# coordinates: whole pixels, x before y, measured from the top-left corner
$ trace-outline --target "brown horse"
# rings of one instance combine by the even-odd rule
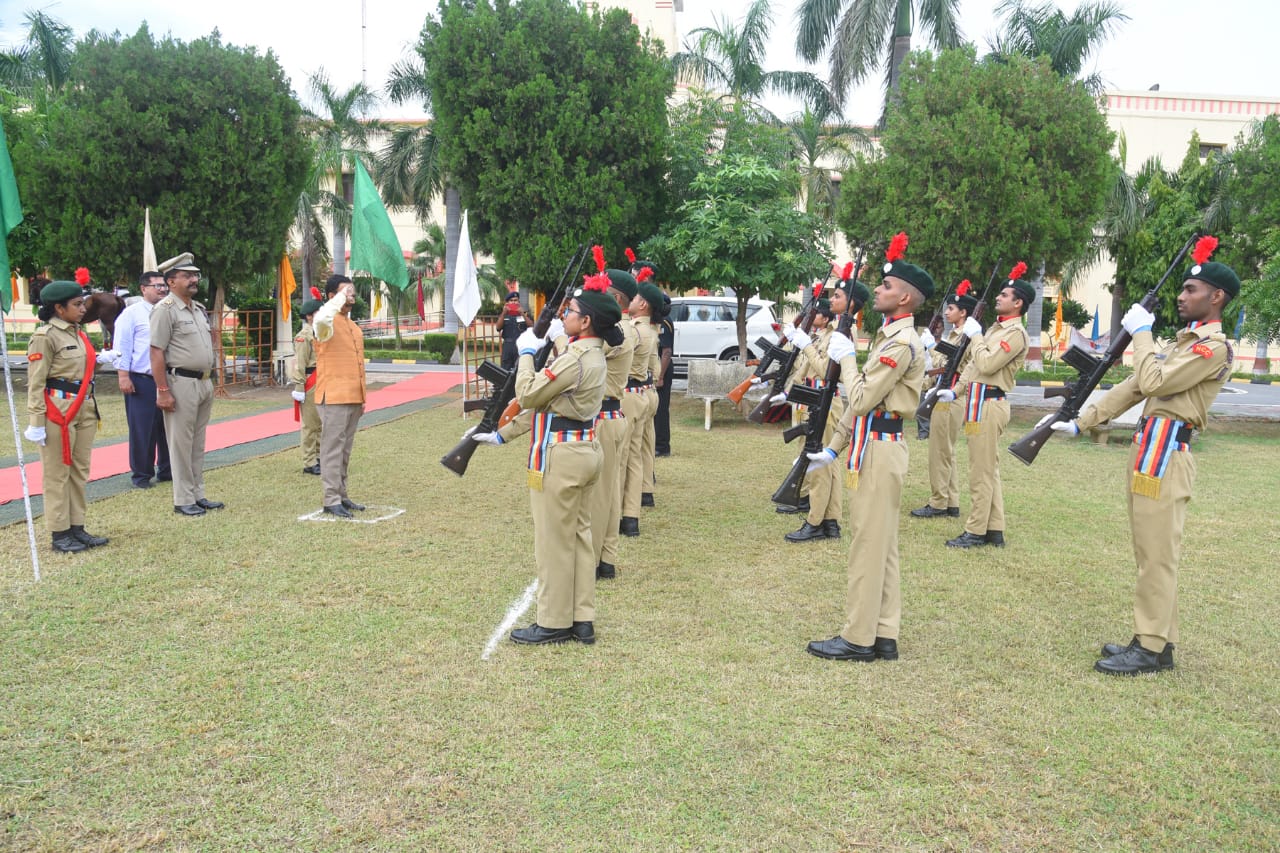
[[[85,294],[85,302],[86,312],[81,325],[99,322],[104,341],[104,349],[109,349],[113,343],[115,321],[126,306],[125,300],[116,294],[103,291],[94,290]],[[38,306],[40,292],[44,285],[50,283],[50,279],[40,276],[36,276],[29,280],[30,301],[33,307]]]

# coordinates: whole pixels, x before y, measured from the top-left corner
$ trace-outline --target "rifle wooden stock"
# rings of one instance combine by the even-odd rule
[[[785,349],[784,339],[780,338],[777,344],[769,343],[755,374],[763,380],[770,374],[773,378],[772,384],[765,395],[747,416],[749,422],[760,424],[765,423],[767,413],[775,406],[769,402],[772,398],[786,390],[786,383],[793,371],[800,352],[797,348]],[[808,333],[816,316],[817,302],[825,289],[825,280],[822,287],[814,289],[803,311],[798,328]],[[768,368],[774,361],[780,365],[775,373],[767,374]],[[763,337],[757,343],[766,342]]]
[[[939,375],[933,387],[929,389],[915,412],[917,421],[930,419],[938,400],[938,393],[942,390],[951,388],[954,384],[959,365],[970,343],[970,338],[962,335],[960,340],[955,344],[947,344],[940,341],[935,347],[948,356],[945,368]],[[976,305],[970,317],[980,319],[999,271],[1000,260],[998,257],[981,300]]]
[[[1065,398],[1054,416],[1033,429],[1008,448],[1010,453],[1027,465],[1032,464],[1043,447],[1053,435],[1052,424],[1074,420],[1080,413],[1089,396],[1100,383],[1107,371],[1121,359],[1132,338],[1128,330],[1122,330],[1111,343],[1104,355],[1100,357],[1076,347],[1069,348],[1063,359],[1080,373],[1078,379],[1068,384],[1060,392]],[[1197,232],[1187,241],[1156,285],[1146,293],[1140,304],[1150,312],[1156,307],[1159,290],[1170,276],[1181,264],[1186,254],[1201,235]],[[1051,396],[1047,388],[1044,396]]]
[[[750,388],[754,377],[752,375],[729,391],[726,396],[730,401],[736,405],[740,404],[743,397]]]

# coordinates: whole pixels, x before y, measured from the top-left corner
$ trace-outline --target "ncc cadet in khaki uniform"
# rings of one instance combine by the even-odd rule
[[[910,514],[918,518],[930,518],[943,516],[959,517],[959,471],[955,456],[956,443],[963,423],[964,407],[955,402],[956,397],[964,394],[965,388],[960,379],[972,356],[972,348],[966,348],[950,389],[939,389],[948,393],[939,397],[933,411],[928,453],[931,494],[925,506],[912,510]],[[970,282],[965,280],[960,283],[955,292],[947,297],[942,317],[951,328],[944,337],[945,342],[956,346],[964,338],[961,327],[970,316],[977,303],[976,298],[970,294]],[[931,374],[936,375],[944,371],[948,358],[941,353],[934,351]]]
[[[661,343],[664,327],[670,307],[670,298],[656,286],[656,266],[646,259],[633,263],[632,272],[638,283],[650,282],[661,299],[650,303],[651,310],[650,319],[654,343],[654,354],[651,363],[653,385],[648,392],[648,401],[650,413],[645,425],[645,432],[641,446],[643,463],[641,501],[641,507],[655,507],[654,493],[656,488],[655,463],[657,447],[657,417],[661,405],[665,371],[669,363],[669,359],[664,363]]]
[[[211,413],[213,394],[211,376],[214,365],[214,345],[208,314],[203,305],[194,299],[200,284],[200,271],[189,252],[159,264],[171,292],[154,307],[150,320],[152,373],[157,383],[157,405],[163,412],[171,465],[175,512],[188,516],[203,516],[207,510],[223,508],[224,503],[206,499],[204,492],[203,467],[206,432]]]
[[[999,467],[1000,439],[1009,421],[1010,411],[1007,394],[1014,387],[1016,372],[1024,364],[1030,340],[1023,324],[1023,318],[1035,298],[1034,289],[1020,278],[1026,269],[1025,263],[1019,262],[1010,273],[1010,278],[993,302],[997,318],[984,335],[977,320],[970,316],[961,326],[961,332],[970,338],[970,360],[961,381],[968,384],[964,405],[963,423],[969,454],[969,483],[971,506],[962,534],[945,542],[949,547],[968,548],[989,545],[1004,547],[1006,524]]]
[[[898,526],[902,486],[908,467],[908,447],[903,438],[903,418],[916,409],[925,369],[925,351],[914,329],[913,312],[934,292],[933,280],[924,269],[900,260],[906,247],[906,234],[898,234],[890,244],[883,281],[874,293],[874,307],[886,320],[873,341],[863,369],[857,372],[853,341],[834,333],[828,350],[831,358],[840,360],[847,408],[825,450],[810,454],[810,472],[835,461],[846,444],[850,447],[845,480],[851,490],[850,547],[845,625],[834,638],[809,643],[807,652],[826,659],[862,661],[897,660],[901,610],[898,543]]]
[[[594,644],[594,601],[597,561],[591,535],[592,494],[600,478],[604,457],[594,429],[605,393],[608,369],[602,345],[620,345],[624,339],[616,326],[622,315],[615,300],[608,295],[609,277],[599,272],[574,292],[562,319],[569,342],[566,350],[541,372],[534,372],[534,354],[544,343],[531,328],[520,335],[516,390],[522,413],[496,433],[472,433],[476,442],[499,445],[526,431],[531,431],[528,471],[534,528],[534,543],[539,582],[536,621],[528,627],[512,630],[511,640],[523,644],[557,643],[572,640]]]
[[[640,532],[638,519],[643,493],[647,487],[645,479],[645,436],[657,408],[657,396],[653,391],[653,377],[660,368],[657,347],[657,330],[652,321],[653,313],[662,307],[662,291],[649,281],[638,283],[637,294],[628,305],[629,321],[636,330],[636,345],[629,378],[624,392],[623,411],[630,424],[626,469],[623,485],[622,516],[620,522],[620,534],[628,536],[638,536]]]
[[[616,573],[622,501],[622,489],[630,431],[630,420],[625,416],[622,406],[638,335],[631,323],[620,323],[615,327],[625,337],[619,345],[604,347],[607,369],[606,389],[596,421],[596,434],[603,453],[603,467],[600,481],[594,492],[592,514],[592,539],[596,554],[598,579],[613,579]],[[610,284],[609,294],[618,304],[620,318],[626,305],[637,292],[637,283],[631,273],[615,269],[606,269]]]
[[[1134,610],[1135,634],[1128,646],[1105,644],[1096,671],[1125,676],[1174,668],[1173,651],[1178,638],[1177,574],[1186,514],[1197,469],[1189,447],[1192,431],[1206,428],[1209,408],[1230,375],[1234,355],[1221,326],[1224,307],[1240,293],[1240,279],[1226,264],[1206,261],[1218,242],[1210,236],[1198,243],[1177,300],[1178,315],[1187,323],[1168,344],[1158,348],[1151,332],[1154,316],[1136,303],[1123,318],[1123,327],[1133,335],[1134,372],[1072,422],[1053,423],[1053,429],[1064,434],[1077,434],[1112,418],[1145,399],[1144,414],[1134,435],[1126,492],[1133,545],[1138,569]]]
[[[291,394],[295,403],[294,419],[301,422],[300,445],[304,464],[302,470],[305,474],[320,475],[319,454],[321,430],[321,421],[315,398],[314,389],[317,379],[317,365],[313,317],[323,304],[319,290],[313,287],[311,297],[302,302],[299,311],[304,320],[294,342],[294,364],[290,379],[295,386]]]
[[[39,319],[45,323],[33,331],[28,347],[28,404],[29,424],[23,436],[40,446],[43,474],[44,512],[54,551],[75,552],[107,544],[108,539],[87,533],[84,527],[86,511],[86,489],[94,439],[99,419],[93,392],[93,377],[97,360],[95,350],[79,325],[86,311],[81,287],[72,281],[55,281],[45,285],[40,292]]]

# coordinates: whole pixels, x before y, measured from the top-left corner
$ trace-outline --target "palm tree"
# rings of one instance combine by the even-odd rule
[[[910,49],[914,26],[918,24],[933,49],[957,48],[962,40],[958,24],[959,0],[804,0],[796,14],[797,30],[796,50],[799,56],[809,62],[817,62],[828,50],[829,84],[838,102],[843,103],[850,90],[865,79],[872,70],[886,63],[885,107],[897,91],[901,65]]]
[[[41,11],[28,11],[25,16],[28,30],[25,42],[15,50],[0,54],[0,84],[33,103],[39,112],[46,112],[49,97],[59,95],[69,81],[71,60],[74,52],[73,33],[70,27]]]
[[[345,178],[349,168],[353,169],[357,157],[369,157],[369,137],[386,129],[382,122],[367,118],[378,102],[376,95],[361,82],[342,92],[336,91],[323,70],[312,75],[309,80],[310,94],[320,107],[320,112],[304,111],[313,124],[311,128],[316,144],[315,168],[323,175],[335,175],[335,203],[329,211],[333,230],[333,268],[335,273],[346,273],[346,251],[345,236],[350,227],[351,203]]]
[[[834,232],[834,221],[838,195],[838,186],[832,179],[832,171],[842,171],[851,167],[856,152],[870,150],[870,140],[862,128],[843,122],[833,102],[826,100],[815,106],[806,105],[803,111],[792,118],[786,125],[791,142],[795,167],[800,173],[802,182],[801,193],[806,212],[818,215],[830,226],[828,236]]]
[[[323,185],[323,179],[330,174],[328,165],[319,161],[318,148],[312,138],[313,153],[303,188],[295,204],[295,217],[290,230],[298,236],[303,293],[308,296],[313,283],[312,273],[329,265],[330,259],[327,249],[321,212],[333,221],[341,217],[344,206],[341,198]]]

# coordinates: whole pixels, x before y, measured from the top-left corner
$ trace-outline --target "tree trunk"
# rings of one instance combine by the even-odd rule
[[[1260,338],[1257,345],[1252,371],[1255,377],[1259,377],[1270,373],[1270,360],[1268,354],[1268,349],[1269,341],[1265,338]]]
[[[751,295],[739,289],[735,291],[737,303],[736,322],[736,328],[739,347],[739,361],[744,364],[749,360],[746,329],[747,321],[747,302]]]
[[[446,186],[444,193],[446,210],[445,243],[444,320],[443,332],[453,334],[459,331],[459,319],[453,307],[453,291],[454,273],[456,266],[458,245],[461,234],[461,203],[459,190],[451,186]]]
[[[1032,282],[1035,292],[1035,298],[1026,315],[1026,324],[1029,340],[1029,347],[1024,366],[1025,370],[1037,372],[1043,371],[1043,355],[1041,345],[1042,336],[1041,332],[1044,300],[1044,276],[1045,264],[1041,260],[1036,274]]]

